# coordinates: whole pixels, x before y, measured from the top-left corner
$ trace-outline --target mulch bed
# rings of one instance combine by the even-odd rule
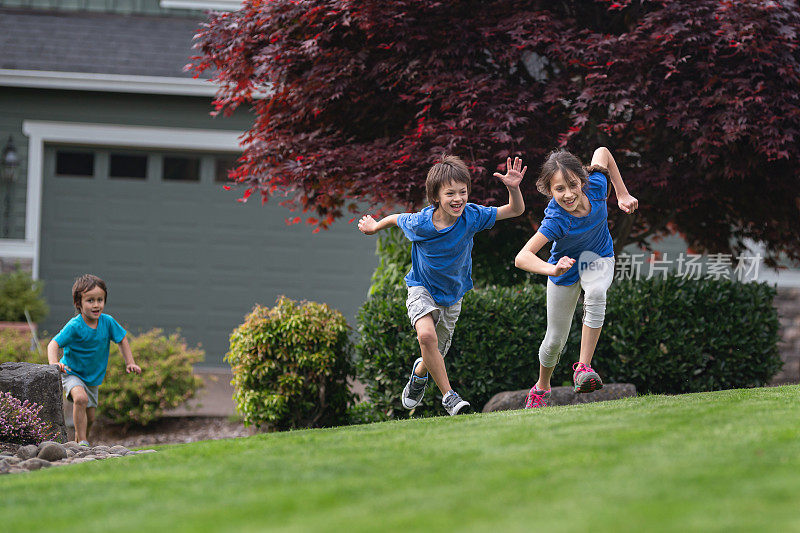
[[[247,428],[240,422],[218,417],[168,417],[155,422],[144,428],[127,428],[107,423],[96,422],[92,428],[89,438],[92,446],[105,445],[109,446],[120,445],[130,448],[136,448],[159,444],[170,444],[187,443],[205,440],[213,440],[246,437],[259,432],[252,428]],[[20,445],[0,441],[0,452],[16,453]],[[68,428],[68,435],[71,440],[74,436],[72,428]]]

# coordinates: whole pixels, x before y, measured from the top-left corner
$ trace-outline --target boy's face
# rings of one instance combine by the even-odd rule
[[[439,203],[439,207],[448,215],[452,217],[457,217],[461,215],[467,202],[468,194],[468,189],[465,183],[451,181],[443,186],[439,189],[437,198]]]
[[[93,321],[97,321],[104,308],[105,302],[105,293],[101,287],[97,286],[83,293],[81,299],[81,314],[86,318]]]
[[[557,171],[550,180],[550,191],[557,203],[565,210],[570,213],[575,211],[580,205],[580,200],[583,193],[581,187],[581,183],[579,179],[573,176],[569,176],[570,180],[566,180],[560,171]]]

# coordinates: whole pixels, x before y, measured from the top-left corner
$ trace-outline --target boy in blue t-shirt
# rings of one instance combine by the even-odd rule
[[[79,314],[71,319],[50,342],[47,349],[49,363],[57,365],[63,374],[62,383],[67,399],[73,402],[73,419],[75,430],[75,441],[84,446],[88,446],[88,434],[95,417],[95,411],[98,404],[98,389],[104,378],[108,362],[110,340],[118,343],[126,364],[126,371],[141,374],[141,368],[135,363],[125,331],[111,316],[102,313],[107,297],[107,288],[102,279],[89,273],[76,279],[72,289],[74,304]],[[58,354],[61,348],[65,354],[59,361]]]
[[[401,402],[406,409],[414,409],[423,399],[429,371],[443,396],[442,405],[451,416],[468,411],[470,404],[451,389],[443,358],[449,349],[454,328],[461,310],[462,296],[473,287],[471,276],[472,266],[471,254],[474,234],[492,227],[496,221],[521,215],[524,211],[524,203],[519,186],[527,168],[523,168],[521,159],[507,160],[507,174],[494,173],[509,189],[509,203],[498,208],[482,206],[466,202],[471,189],[470,173],[463,161],[456,156],[446,156],[431,168],[426,178],[426,195],[431,205],[416,213],[392,214],[376,222],[369,214],[360,219],[358,226],[363,233],[370,235],[392,226],[398,226],[412,243],[412,268],[405,278],[408,289],[407,307],[409,319],[416,332],[422,356],[415,360],[409,380],[402,393]]]

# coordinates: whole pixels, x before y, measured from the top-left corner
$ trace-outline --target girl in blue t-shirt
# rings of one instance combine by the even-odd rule
[[[547,407],[550,397],[550,379],[567,339],[578,298],[582,288],[584,292],[584,314],[579,361],[573,365],[574,392],[585,393],[602,388],[602,380],[590,365],[605,318],[606,293],[613,279],[614,269],[613,243],[607,224],[608,179],[614,187],[620,209],[629,214],[638,209],[638,200],[628,193],[612,154],[607,148],[601,147],[594,151],[590,167],[586,170],[575,156],[564,150],[552,152],[545,162],[536,184],[539,191],[551,198],[539,229],[516,256],[515,265],[520,269],[549,276],[547,284],[547,330],[539,351],[540,368],[539,379],[529,392],[525,408]],[[553,241],[550,258],[546,263],[535,254],[549,241]]]
[[[98,389],[105,376],[109,355],[109,345],[111,341],[118,343],[126,364],[126,372],[140,374],[142,369],[135,363],[125,329],[109,315],[103,313],[107,297],[107,289],[103,280],[91,274],[86,274],[76,279],[72,289],[73,302],[79,314],[72,318],[50,342],[47,349],[49,363],[57,365],[62,374],[62,386],[68,400],[73,401],[73,419],[75,431],[75,441],[84,446],[88,446],[88,434],[95,417],[95,411],[98,404]],[[64,354],[59,361],[59,352],[62,348]]]

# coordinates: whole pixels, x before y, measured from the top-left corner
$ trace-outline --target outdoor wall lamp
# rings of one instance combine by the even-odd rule
[[[19,155],[14,144],[12,136],[10,134],[8,140],[2,152],[2,160],[0,160],[1,173],[0,176],[4,197],[3,222],[2,235],[5,239],[10,234],[10,222],[11,200],[13,186],[16,176],[17,168],[19,165]]]

